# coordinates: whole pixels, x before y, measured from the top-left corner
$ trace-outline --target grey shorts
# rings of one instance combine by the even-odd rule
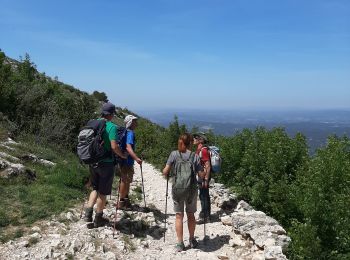
[[[174,190],[172,190],[172,196],[174,204],[174,212],[177,213],[184,213],[184,207],[186,207],[185,211],[189,213],[195,213],[197,210],[197,205],[198,189],[194,189],[190,191],[184,196],[178,197],[174,192]]]
[[[93,189],[94,190],[103,195],[110,195],[111,193],[114,175],[114,168],[115,168],[113,163],[101,162],[96,165],[90,167],[91,178],[91,182]]]

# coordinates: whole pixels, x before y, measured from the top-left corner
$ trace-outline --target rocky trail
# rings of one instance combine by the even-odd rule
[[[256,260],[265,259],[286,259],[282,251],[286,248],[290,240],[281,226],[273,219],[267,216],[262,212],[256,211],[243,201],[238,202],[235,196],[220,184],[212,184],[211,190],[212,206],[212,220],[206,224],[206,239],[204,235],[204,225],[197,225],[195,234],[199,242],[199,247],[195,249],[188,249],[180,253],[175,253],[174,246],[176,242],[176,237],[174,223],[175,218],[169,185],[167,228],[165,234],[165,242],[163,241],[164,227],[164,216],[166,197],[166,180],[151,164],[143,163],[143,175],[147,207],[144,208],[143,196],[139,193],[141,186],[140,166],[135,166],[135,177],[132,186],[132,195],[137,205],[134,211],[118,211],[116,232],[112,229],[116,209],[112,205],[116,201],[117,193],[114,189],[113,195],[108,197],[109,202],[104,212],[111,221],[110,226],[88,229],[86,223],[80,218],[82,205],[77,206],[57,216],[53,216],[50,220],[42,221],[33,226],[28,234],[18,239],[0,245],[0,259],[157,259],[252,259]],[[184,223],[184,231],[185,245],[188,245],[187,221],[185,216]]]

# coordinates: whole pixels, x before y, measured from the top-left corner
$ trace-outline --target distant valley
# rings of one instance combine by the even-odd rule
[[[195,126],[200,128],[203,131],[208,131],[211,129],[215,134],[228,136],[240,131],[245,128],[254,129],[260,125],[269,129],[276,127],[281,127],[285,128],[288,134],[292,136],[299,132],[306,136],[312,154],[317,148],[326,144],[327,137],[330,135],[344,136],[342,135],[350,136],[350,109],[348,110],[334,110],[296,111],[224,111],[184,110],[174,111],[168,110],[164,111],[148,110],[142,112],[142,115],[154,122],[166,127],[173,120],[176,114],[180,123],[185,125],[190,129]]]

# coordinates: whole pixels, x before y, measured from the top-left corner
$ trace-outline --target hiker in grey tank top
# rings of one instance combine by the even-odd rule
[[[163,174],[167,176],[171,171],[172,183],[172,195],[174,203],[174,210],[176,214],[176,220],[175,225],[178,242],[175,247],[177,252],[183,251],[185,248],[183,240],[183,227],[184,207],[186,207],[186,212],[188,219],[189,241],[189,246],[193,248],[197,247],[198,243],[194,237],[196,223],[194,214],[197,209],[198,188],[196,178],[197,174],[203,175],[203,168],[200,162],[200,157],[190,150],[193,142],[193,138],[191,134],[185,133],[179,137],[178,144],[178,150],[172,151],[163,170]]]

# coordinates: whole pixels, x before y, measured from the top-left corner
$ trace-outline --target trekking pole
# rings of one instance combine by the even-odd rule
[[[204,241],[206,238],[206,212],[205,210],[204,213]],[[206,210],[206,198],[204,198],[204,209]]]
[[[146,210],[146,204],[145,195],[144,184],[143,175],[142,166],[142,162],[140,165],[141,174],[142,184],[142,189],[144,200],[144,206]]]
[[[117,213],[119,205],[120,192],[121,176],[119,178],[118,191],[117,198],[116,209],[114,218],[113,231],[113,239],[114,237],[115,229],[116,229]]]
[[[166,196],[165,211],[165,215],[164,230],[164,243],[165,241],[166,225],[167,223],[167,205],[168,191],[169,175],[167,175],[167,179],[166,192]]]

